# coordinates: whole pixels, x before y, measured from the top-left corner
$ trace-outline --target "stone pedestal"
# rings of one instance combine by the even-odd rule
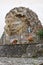
[[[21,44],[9,45],[1,45],[0,48],[0,57],[16,57],[14,58],[18,57],[16,58],[23,57],[38,57],[43,56],[43,44],[35,43],[31,43],[33,44]]]

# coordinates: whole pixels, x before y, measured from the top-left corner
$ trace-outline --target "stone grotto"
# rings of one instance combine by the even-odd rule
[[[42,56],[43,56],[43,43],[41,43],[36,33],[37,33],[39,29],[42,29],[41,21],[39,19],[37,14],[30,9],[25,7],[16,7],[12,9],[6,14],[5,19],[5,21],[6,25],[5,23],[4,31],[0,40],[1,44],[0,45],[0,56],[3,57],[35,57],[38,56],[36,57],[40,56],[39,57]]]

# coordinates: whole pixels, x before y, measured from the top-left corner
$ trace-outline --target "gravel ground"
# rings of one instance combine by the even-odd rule
[[[43,64],[43,57],[35,58],[10,58],[4,57],[0,57],[0,65],[38,65],[42,64],[43,65],[42,62]]]

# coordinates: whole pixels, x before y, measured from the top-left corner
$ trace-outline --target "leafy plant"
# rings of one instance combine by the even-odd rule
[[[37,34],[40,38],[41,40],[43,37],[43,29],[40,29],[37,33]]]

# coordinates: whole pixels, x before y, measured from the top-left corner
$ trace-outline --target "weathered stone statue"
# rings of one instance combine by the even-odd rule
[[[4,28],[4,35],[2,37],[3,41],[4,40],[3,44],[7,44],[12,43],[17,44],[26,44],[30,42],[30,41],[35,42],[36,42],[36,37],[37,39],[36,34],[36,33],[40,28],[41,30],[42,26],[40,20],[38,18],[37,14],[28,8],[22,7],[18,7],[16,8],[15,8],[11,10],[6,14],[5,18],[5,22],[6,24]],[[9,42],[10,43],[8,43],[8,42]]]

